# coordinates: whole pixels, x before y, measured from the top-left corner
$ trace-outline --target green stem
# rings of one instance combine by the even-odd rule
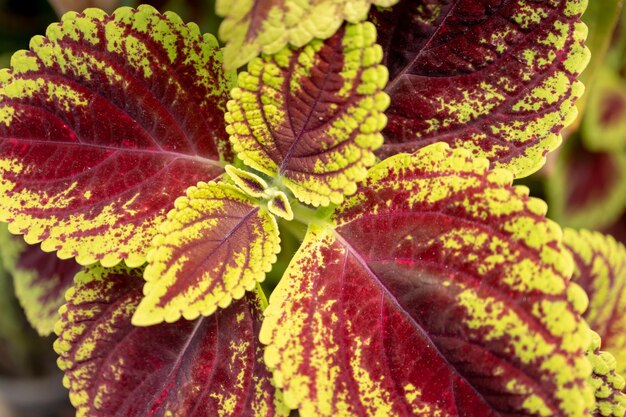
[[[292,210],[294,214],[294,221],[298,222],[307,226],[313,224],[320,226],[329,226],[329,218],[333,211],[334,206],[332,205],[328,207],[320,208],[315,209],[304,205],[293,199],[291,203]]]

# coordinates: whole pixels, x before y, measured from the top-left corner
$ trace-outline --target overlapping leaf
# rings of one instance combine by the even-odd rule
[[[626,206],[626,153],[610,152],[591,152],[585,149],[579,143],[572,141],[559,153],[554,173],[546,180],[546,190],[550,211],[550,217],[564,226],[579,228],[599,229],[609,225],[617,220]]]
[[[74,277],[82,267],[73,260],[61,260],[55,254],[42,251],[38,245],[26,245],[20,238],[10,235],[6,227],[0,227],[0,255],[3,264],[13,277],[15,292],[23,308],[30,323],[40,335],[45,336],[51,334],[58,319],[58,310],[65,302],[65,292],[72,284]]]
[[[612,353],[617,358],[619,374],[626,371],[626,248],[609,236],[584,230],[578,231],[571,229],[564,229],[564,243],[573,256],[575,263],[575,268],[572,280],[580,284],[589,296],[589,307],[584,316],[591,328],[599,334],[602,339],[604,349]]]
[[[197,187],[191,187],[187,192],[187,196],[176,200],[175,209],[168,213],[168,220],[161,225],[160,233],[153,241],[154,248],[148,254],[149,263],[145,272],[146,285],[144,289],[145,297],[132,318],[135,325],[149,325],[162,322],[174,322],[183,316],[187,319],[194,319],[201,315],[209,316],[219,307],[227,307],[233,299],[241,299],[246,291],[252,291],[258,282],[262,281],[274,262],[280,249],[276,220],[266,209],[231,185],[220,183],[199,183]]]
[[[601,337],[596,333],[592,331],[592,342],[587,354],[593,368],[590,384],[593,388],[595,392],[596,404],[593,416],[596,417],[606,416],[617,417],[624,417],[626,414],[626,394],[622,391],[626,385],[623,377],[616,372],[616,359],[608,352],[600,351],[601,343]]]
[[[268,417],[284,415],[286,411],[270,381],[270,373],[262,362],[262,348],[257,341],[261,311],[259,296],[250,296],[235,303],[227,310],[221,311],[208,318],[143,328],[131,326],[131,317],[141,297],[141,269],[132,270],[120,266],[110,269],[93,267],[76,276],[75,285],[67,294],[68,302],[61,310],[62,317],[57,329],[58,337],[55,347],[60,356],[58,363],[65,372],[65,385],[70,389],[70,397],[79,417],[210,417],[214,416],[235,417]]]
[[[590,94],[589,103],[582,127],[582,137],[586,148],[595,151],[611,151],[626,152],[626,84],[613,70],[605,69],[599,75]]]
[[[585,355],[589,342],[589,329],[579,315],[586,299],[580,287],[568,282],[573,262],[560,243],[561,231],[557,225],[545,219],[545,203],[527,196],[528,189],[510,186],[513,176],[506,170],[487,171],[487,159],[473,160],[467,150],[451,150],[444,144],[436,144],[411,155],[397,155],[372,168],[364,186],[335,210],[331,225],[311,225],[303,244],[271,298],[260,337],[267,346],[265,358],[290,407],[298,407],[302,416],[393,416],[437,415],[475,417],[511,415],[546,416],[591,416],[593,405],[593,391],[585,384],[592,370]]]
[[[233,90],[226,117],[231,140],[238,155],[246,164],[271,176],[279,175],[284,183],[300,201],[316,205],[340,202],[345,194],[352,194],[356,189],[356,183],[366,175],[366,168],[376,160],[372,151],[382,144],[381,130],[387,121],[383,113],[389,103],[389,97],[382,91],[387,80],[387,70],[379,64],[382,57],[381,47],[375,44],[377,32],[371,23],[343,26],[334,36],[325,41],[315,40],[302,49],[286,48],[274,55],[255,59],[239,77],[239,87]]]
[[[583,20],[588,27],[589,31],[586,43],[591,52],[591,58],[588,65],[579,78],[585,87],[585,94],[577,101],[576,105],[579,111],[579,117],[576,123],[570,126],[571,131],[577,129],[580,121],[580,116],[586,112],[590,93],[595,88],[596,82],[603,83],[602,69],[605,64],[605,58],[612,42],[613,36],[623,9],[623,5],[621,0],[606,0],[602,2],[594,1],[589,2],[586,10],[582,17]]]
[[[243,65],[262,52],[269,54],[277,52],[289,43],[297,47],[303,46],[314,38],[323,39],[331,37],[345,20],[356,24],[365,19],[371,5],[390,6],[399,0],[231,0],[217,0],[216,9],[218,14],[225,17],[219,29],[220,38],[227,43],[224,50],[225,64],[230,68],[235,68]]]
[[[19,52],[12,57],[12,69],[0,72],[0,220],[11,222],[11,232],[24,234],[29,243],[41,242],[45,251],[57,250],[62,258],[76,256],[79,263],[86,264],[99,260],[106,265],[113,265],[124,257],[131,266],[143,263],[151,239],[176,197],[201,179],[210,179],[222,172],[221,161],[232,158],[222,116],[234,75],[224,73],[216,39],[209,35],[202,36],[194,24],[184,25],[175,14],[160,15],[151,7],[143,6],[138,9],[120,8],[111,17],[95,9],[65,15],[62,23],[49,26],[46,36],[33,38],[30,51]]]
[[[385,91],[391,96],[391,105],[387,112],[389,122],[384,132],[386,142],[377,154],[383,157],[420,148],[433,142],[444,141],[455,147],[469,149],[476,155],[487,157],[495,166],[509,168],[518,178],[534,172],[543,164],[545,154],[558,146],[561,140],[559,131],[575,119],[576,111],[574,104],[583,91],[583,85],[575,80],[587,63],[590,54],[583,45],[587,30],[580,18],[587,2],[580,0],[557,0],[553,1],[509,0],[497,2],[486,0],[429,1],[404,0],[388,11],[374,11],[371,17],[376,23],[385,55],[383,62],[390,70],[390,79]]]

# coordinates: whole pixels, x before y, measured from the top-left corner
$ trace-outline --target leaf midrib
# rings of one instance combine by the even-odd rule
[[[480,392],[475,389],[474,385],[469,382],[457,369],[454,365],[450,363],[446,357],[439,349],[436,344],[429,335],[402,306],[397,299],[389,290],[369,266],[367,262],[345,238],[334,228],[332,234],[337,240],[358,262],[362,268],[374,281],[380,289],[382,293],[396,308],[412,325],[420,334],[424,339],[428,341],[436,353],[459,378],[463,380],[480,399],[486,404],[487,408],[497,413],[498,411],[494,409],[490,402],[488,402]],[[561,411],[557,406],[557,411]],[[456,402],[453,404],[456,406]]]
[[[461,0],[455,0],[454,4],[450,8],[435,31],[431,35],[424,44],[424,45],[415,55],[409,62],[407,62],[403,69],[394,76],[394,78],[389,80],[387,85],[385,89],[385,92],[389,93],[393,90],[395,86],[400,80],[416,63],[421,57],[424,52],[428,50],[428,46],[433,39],[434,39],[445,24],[448,19],[459,4]]]

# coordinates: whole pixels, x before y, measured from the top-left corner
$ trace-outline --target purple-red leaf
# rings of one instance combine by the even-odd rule
[[[260,336],[266,346],[266,363],[274,370],[275,383],[283,389],[287,406],[298,407],[302,416],[436,416],[475,417],[528,416],[590,416],[593,409],[593,391],[586,383],[592,369],[585,355],[590,340],[588,327],[579,314],[586,298],[580,287],[569,283],[573,262],[561,245],[561,228],[545,218],[545,203],[527,196],[528,189],[510,186],[513,177],[507,170],[488,171],[487,159],[473,160],[467,150],[450,150],[443,143],[424,148],[413,155],[397,155],[372,168],[364,186],[335,210],[330,225],[311,225],[302,246],[271,297]]]
[[[253,291],[257,283],[265,280],[265,273],[270,271],[280,249],[280,242],[278,226],[270,211],[232,185],[221,182],[201,183],[187,190],[186,196],[177,199],[173,210],[168,213],[167,220],[160,226],[160,234],[153,239],[154,248],[147,254],[148,262],[144,275],[146,282],[143,291],[145,295],[133,318],[133,324],[145,326],[163,322],[174,322],[182,316],[186,319],[196,319],[199,315],[210,316],[218,307],[227,308],[233,299],[241,299],[247,291]]]
[[[59,317],[58,310],[65,302],[65,292],[72,284],[74,276],[80,271],[81,267],[73,260],[61,260],[55,254],[42,251],[38,245],[26,245],[21,238],[10,235],[6,227],[0,227],[0,255],[4,266],[13,277],[15,292],[23,308],[30,323],[40,335],[45,336],[51,334]]]
[[[221,161],[232,159],[222,115],[235,74],[224,74],[217,42],[211,35],[202,36],[195,24],[184,25],[175,14],[160,15],[151,7],[143,6],[138,9],[120,8],[111,17],[96,9],[64,15],[63,22],[49,26],[45,37],[35,37],[31,42],[31,50],[19,52],[12,57],[12,69],[0,72],[0,220],[11,222],[10,231],[23,234],[29,243],[43,242],[44,250],[57,250],[62,258],[75,257],[80,264],[89,264],[98,260],[110,266],[125,258],[130,265],[140,265],[157,227],[178,196],[190,185],[213,178],[223,172]]]
[[[537,1],[515,0],[404,0],[386,11],[374,11],[371,16],[378,28],[380,42],[385,52],[384,64],[389,68],[390,78],[386,91],[391,96],[391,105],[387,112],[389,122],[384,132],[385,143],[378,153],[382,157],[414,150],[438,141],[445,141],[453,146],[471,150],[474,154],[486,157],[497,166],[509,168],[518,177],[527,175],[537,170],[544,162],[546,153],[557,147],[561,140],[559,133],[562,128],[572,122],[576,115],[574,104],[583,91],[583,85],[575,80],[587,63],[590,54],[583,45],[587,30],[580,20],[587,1],[573,0]]]
[[[131,317],[142,296],[142,271],[118,266],[110,270],[97,266],[77,275],[74,287],[67,292],[67,303],[61,310],[61,318],[56,330],[59,337],[54,346],[60,356],[58,363],[65,372],[65,385],[69,388],[71,401],[77,408],[77,416],[100,417],[271,417],[287,414],[270,380],[270,374],[262,361],[262,347],[257,341],[261,311],[259,295],[251,295],[234,303],[229,309],[220,311],[209,318],[158,325],[147,328],[131,326]]]

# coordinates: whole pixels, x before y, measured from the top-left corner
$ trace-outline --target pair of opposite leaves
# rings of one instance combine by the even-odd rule
[[[222,116],[233,77],[223,72],[211,37],[198,38],[197,28],[180,24],[172,14],[164,18],[146,7],[135,11],[123,9],[110,18],[91,11],[85,16],[69,15],[62,26],[51,27],[46,38],[34,39],[31,52],[15,56],[12,71],[3,73],[3,178],[3,216],[14,232],[25,233],[28,242],[44,241],[42,246],[86,264],[98,260],[111,266],[124,257],[129,265],[143,264],[142,254],[172,198],[197,180],[222,174],[223,161],[231,161],[233,153],[223,131]],[[458,36],[465,12],[488,7],[461,1],[430,21],[424,20],[423,29],[434,36],[402,67],[391,62],[397,51],[384,50],[393,79],[387,89],[392,98],[386,147],[381,155],[422,145],[415,138],[470,144],[473,149],[483,148],[493,162],[516,160],[510,167],[519,173],[530,171],[539,164],[545,148],[556,146],[559,127],[571,117],[572,92],[580,89],[574,80],[585,60],[577,2],[513,7],[508,21],[496,20],[491,29],[505,38],[487,36],[477,24],[466,39],[489,45],[460,63],[458,51],[435,35],[441,32]],[[357,91],[367,83],[366,62],[376,63],[376,53],[367,55],[362,44],[351,57],[341,32],[326,42],[318,41],[301,50],[286,49],[281,53],[253,62],[240,78],[241,98],[230,110],[235,149],[246,162],[263,172],[272,162],[297,197],[300,186],[306,199],[323,183],[329,191],[322,198],[333,200],[332,190],[354,190],[354,183],[364,176],[381,122],[369,122],[369,113],[382,110],[370,90]],[[321,122],[339,106],[344,103],[350,117],[317,127],[328,140],[302,140],[306,129],[294,130],[286,121],[309,127],[307,118],[291,113],[291,109],[314,107],[304,114],[321,113]],[[324,53],[337,60],[336,88],[321,95],[327,102],[306,102],[306,86],[315,88],[316,66],[334,63]],[[348,366],[364,394],[349,392],[336,400],[347,405],[354,396],[374,409],[388,403],[367,397],[376,383]],[[588,406],[589,396],[572,394],[582,387],[578,373],[572,386],[556,392],[553,407],[564,408],[570,399],[580,412]],[[434,173],[440,168],[435,159],[469,160],[467,154],[435,146],[413,157],[428,160]],[[438,66],[442,73],[465,79],[457,86],[434,79],[424,87],[425,76],[444,55],[450,59]],[[409,377],[404,394],[418,409],[427,403],[421,397],[424,382]],[[390,12],[374,14],[379,28],[395,20],[412,2],[403,2]],[[309,398],[305,406],[296,397],[307,390],[286,389],[288,404],[309,407],[325,407],[320,399]],[[424,204],[444,197],[446,187],[437,181],[425,187]],[[220,211],[225,201],[201,196],[196,201],[200,208]],[[393,202],[393,190],[403,195],[413,187],[395,189],[396,185],[380,187],[378,198]],[[179,200],[177,209],[201,213],[191,199]],[[360,370],[366,369],[367,360],[359,354],[372,342],[365,338],[352,354],[363,359]],[[516,406],[541,408],[542,400],[527,392],[528,402]],[[176,210],[164,224],[164,236],[175,230]],[[568,344],[567,354],[582,360],[584,348]],[[290,372],[276,370],[277,384],[285,386]],[[531,157],[508,153],[505,139]],[[478,319],[466,321],[470,329],[481,329],[488,324]],[[259,235],[268,223],[248,227],[248,234]],[[272,345],[295,359],[282,339]],[[549,59],[558,52],[569,58],[555,63]],[[528,75],[535,70],[545,75],[539,82]],[[99,175],[107,180],[96,188],[92,180]],[[414,176],[427,175],[429,169],[417,167]],[[411,208],[421,202],[409,200],[399,207]],[[463,183],[452,180],[449,188],[458,191]],[[122,176],[101,175],[114,167]],[[539,380],[546,382],[558,370],[551,370]],[[527,114],[543,113],[543,118],[527,120]],[[299,106],[284,105],[289,99],[300,99]],[[478,171],[485,175],[486,161],[480,160]],[[390,391],[378,386],[378,400]],[[416,118],[416,111],[423,111],[432,118]],[[344,202],[334,216],[351,207]],[[473,209],[484,220],[480,204]],[[447,21],[452,31],[439,30]],[[328,234],[338,223],[318,233]],[[406,235],[409,241],[415,238],[415,230]],[[263,239],[255,255],[263,253]],[[471,312],[471,290],[466,308]],[[530,232],[520,225],[519,235]],[[513,383],[509,389],[525,391]],[[241,205],[248,211],[250,200]],[[272,159],[272,151],[283,160]],[[42,188],[41,178],[50,180]],[[354,246],[349,239],[341,245]],[[524,87],[537,82],[533,90]]]

